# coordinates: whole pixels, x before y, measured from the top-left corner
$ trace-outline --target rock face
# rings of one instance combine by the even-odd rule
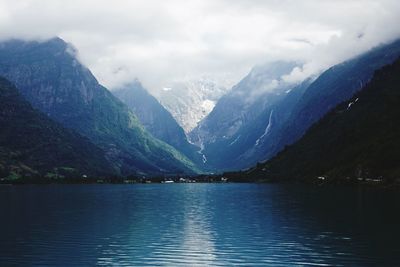
[[[361,91],[350,99],[345,101],[332,110],[317,123],[313,125],[301,139],[264,164],[260,164],[244,176],[250,179],[299,180],[305,180],[317,182],[364,181],[375,182],[394,182],[400,176],[400,166],[398,162],[400,158],[400,144],[399,140],[400,132],[400,61],[399,58],[396,62],[383,68],[376,72],[372,80],[363,87]]]
[[[256,68],[225,96],[221,98],[212,112],[190,134],[191,140],[201,146],[210,166],[217,170],[236,170],[250,167],[258,162],[267,160],[283,149],[287,145],[291,144],[300,138],[308,128],[338,104],[350,98],[364,86],[371,78],[375,70],[394,61],[400,54],[400,40],[391,44],[381,46],[353,59],[333,67],[324,72],[316,79],[307,80],[300,85],[288,85],[278,79],[295,67],[289,63],[278,63],[260,68]]]
[[[102,150],[94,145],[86,138],[69,129],[65,128],[58,123],[54,122],[45,115],[36,110],[19,94],[17,89],[8,81],[0,77],[0,168],[0,178],[10,179],[27,178],[41,178],[45,177],[50,178],[79,178],[83,175],[94,176],[111,175],[114,171],[107,161]]]
[[[192,142],[203,148],[202,152],[205,156],[209,165],[216,170],[222,170],[239,169],[253,164],[258,161],[257,151],[264,146],[264,139],[268,138],[275,130],[281,122],[281,117],[287,116],[287,111],[291,108],[287,105],[292,105],[301,94],[303,87],[297,86],[298,90],[291,90],[295,85],[287,83],[281,77],[288,74],[298,65],[293,62],[274,62],[261,66],[255,67],[243,80],[233,87],[231,91],[220,99],[214,109],[189,135]]]
[[[226,87],[219,86],[214,82],[206,78],[198,80],[175,83],[170,87],[163,88],[162,90],[155,92],[155,96],[166,109],[170,112],[187,134],[200,123],[199,122],[211,112],[217,102],[227,91]]]
[[[23,95],[33,106],[46,114],[51,118],[87,137],[106,152],[107,158],[122,175],[138,174],[157,174],[192,173],[196,171],[194,164],[175,149],[150,135],[143,127],[131,111],[105,88],[99,84],[90,71],[77,60],[75,50],[58,37],[45,42],[33,42],[11,41],[0,44],[0,73],[14,83]]]
[[[199,148],[191,144],[188,141],[184,131],[175,120],[171,114],[142,86],[140,82],[136,80],[119,89],[113,91],[113,94],[119,98],[124,103],[128,106],[137,117],[148,132],[149,132],[155,137],[161,140],[175,148],[194,162],[201,166],[203,164],[201,156],[198,152]]]

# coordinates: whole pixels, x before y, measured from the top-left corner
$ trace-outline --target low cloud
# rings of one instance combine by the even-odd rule
[[[114,88],[137,78],[147,87],[152,90],[160,90],[165,87],[169,87],[178,81],[208,76],[224,86],[231,86],[240,80],[254,65],[277,60],[293,60],[305,62],[304,67],[295,69],[292,74],[285,77],[288,81],[300,80],[323,69],[363,52],[375,46],[395,39],[400,36],[400,29],[397,24],[400,16],[400,2],[396,0],[334,0],[330,1],[312,0],[238,0],[234,1],[222,0],[174,0],[168,1],[148,0],[144,1],[126,0],[107,1],[103,0],[71,0],[67,1],[53,0],[0,0],[0,39],[5,40],[10,38],[35,39],[43,39],[59,36],[72,43],[79,50],[81,61],[88,66],[102,83],[110,88]]]

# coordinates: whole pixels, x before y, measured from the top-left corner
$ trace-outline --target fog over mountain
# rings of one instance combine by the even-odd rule
[[[396,0],[341,0],[331,1],[309,0],[296,1],[292,0],[253,0],[249,1],[207,0],[184,1],[180,0],[163,1],[89,0],[85,1],[73,0],[68,1],[52,0],[0,0],[0,39],[20,38],[25,39],[45,39],[55,36],[59,36],[75,45],[80,52],[80,60],[92,70],[101,83],[112,89],[138,78],[149,91],[155,91],[170,87],[180,81],[201,77],[210,76],[221,86],[228,88],[235,84],[248,73],[253,66],[269,61],[290,60],[305,62],[304,67],[296,69],[285,78],[289,81],[298,81],[311,74],[363,52],[383,42],[387,42],[400,36],[400,28],[396,27],[400,13],[400,2]]]

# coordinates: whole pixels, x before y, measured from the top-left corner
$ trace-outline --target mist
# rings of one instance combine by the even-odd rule
[[[182,81],[208,77],[224,87],[231,87],[247,74],[253,66],[279,60],[301,61],[305,63],[302,68],[296,68],[290,75],[284,76],[287,82],[297,82],[330,66],[357,55],[378,45],[400,38],[400,28],[396,27],[400,13],[400,2],[396,0],[347,0],[325,1],[317,0],[287,1],[267,0],[239,1],[215,0],[179,1],[159,1],[153,0],[141,1],[115,0],[111,2],[102,0],[71,1],[47,0],[0,0],[0,40],[6,40],[12,38],[31,40],[42,40],[57,36],[74,45],[79,51],[79,59],[92,70],[101,83],[111,89],[121,86],[137,78],[151,91],[156,91]]]

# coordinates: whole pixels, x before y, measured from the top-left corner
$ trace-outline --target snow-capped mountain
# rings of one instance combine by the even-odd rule
[[[225,95],[219,100],[213,111],[192,130],[189,135],[190,141],[202,148],[202,152],[211,168],[227,170],[234,168],[235,165],[241,168],[247,164],[256,162],[254,154],[254,150],[264,147],[264,140],[277,128],[280,123],[288,115],[285,109],[292,105],[301,93],[302,89],[292,91],[297,84],[288,83],[281,78],[291,73],[293,69],[300,65],[295,62],[285,62],[279,61],[268,63],[254,67],[247,76],[236,85]],[[281,105],[284,109],[276,107],[280,102],[286,102]],[[242,156],[246,156],[246,159],[239,159]],[[290,99],[286,101],[283,99]]]
[[[207,78],[202,78],[198,80],[191,80],[179,82],[174,82],[171,86],[163,88],[153,93],[163,106],[168,110],[187,133],[197,126],[199,122],[209,114],[213,109],[216,103],[228,90],[225,86],[220,86],[212,80]]]
[[[376,70],[396,60],[400,54],[400,40],[390,44],[380,46],[356,57],[327,69],[317,77],[311,77],[299,84],[286,84],[284,79],[279,79],[292,71],[291,70],[297,66],[288,62],[278,62],[255,68],[227,94],[220,99],[213,110],[189,135],[191,142],[197,144],[201,149],[202,154],[207,158],[208,168],[216,170],[235,170],[247,168],[257,163],[271,158],[287,146],[292,144],[304,135],[308,129],[339,104],[352,98],[372,77]],[[347,103],[349,109],[353,106],[356,100]]]

